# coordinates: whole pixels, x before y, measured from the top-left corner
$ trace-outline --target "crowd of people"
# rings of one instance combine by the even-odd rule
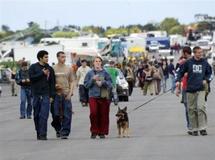
[[[109,132],[109,119],[110,105],[114,94],[116,94],[116,77],[119,75],[117,70],[121,70],[128,83],[128,92],[131,97],[135,85],[142,90],[143,96],[149,95],[154,96],[170,91],[178,96],[182,93],[182,98],[181,102],[184,104],[188,133],[190,135],[197,136],[199,130],[201,135],[207,135],[206,127],[207,125],[207,117],[205,105],[210,88],[210,83],[212,79],[212,68],[202,56],[202,49],[199,47],[194,47],[192,57],[192,51],[190,47],[184,47],[182,50],[182,55],[176,63],[173,59],[168,59],[159,55],[150,59],[146,59],[137,63],[124,61],[120,64],[113,61],[109,61],[109,68],[103,68],[103,59],[100,57],[95,57],[92,63],[92,67],[88,66],[88,63],[86,59],[79,60],[76,70],[70,67],[65,64],[66,58],[66,54],[61,51],[56,54],[58,63],[52,66],[48,65],[48,52],[43,50],[39,51],[37,55],[38,62],[28,67],[27,61],[22,61],[20,69],[16,74],[12,75],[13,79],[12,86],[14,86],[14,82],[21,86],[20,93],[20,119],[32,119],[32,109],[37,139],[40,140],[47,140],[47,129],[49,113],[51,110],[52,118],[51,126],[55,129],[57,138],[67,139],[71,131],[72,116],[73,112],[71,98],[77,86],[79,89],[79,96],[82,107],[89,106],[91,127],[90,126],[91,138],[94,139],[98,136],[103,140]],[[14,90],[12,90],[13,97],[15,95]]]

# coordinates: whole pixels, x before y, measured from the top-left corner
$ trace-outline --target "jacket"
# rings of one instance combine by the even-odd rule
[[[39,64],[39,62],[36,63],[31,65],[29,69],[29,75],[32,86],[31,85],[32,89],[33,96],[41,96],[45,95],[47,96],[54,97],[55,95],[55,76],[53,68],[46,64],[44,66]],[[48,77],[44,74],[42,70],[45,68],[48,69],[50,71],[50,75]]]
[[[109,90],[113,89],[112,88],[112,81],[110,76],[103,68],[101,71],[97,71],[93,69],[87,73],[84,81],[84,85],[88,90],[89,88],[89,97],[100,98],[101,96],[101,87],[98,87],[95,81],[94,79],[93,81],[93,76],[95,75],[99,75],[97,76],[102,77],[102,87],[104,87]]]
[[[30,89],[31,83],[30,82],[26,83],[28,82],[23,83],[22,80],[30,79],[29,78],[29,70],[24,70],[20,69],[17,73],[15,77],[16,83],[22,87],[22,88],[26,88]]]

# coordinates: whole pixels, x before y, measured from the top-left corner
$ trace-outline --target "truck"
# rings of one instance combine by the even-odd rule
[[[155,50],[156,49],[162,50],[163,49],[170,49],[170,38],[168,37],[147,37],[146,40],[146,50],[151,51]]]

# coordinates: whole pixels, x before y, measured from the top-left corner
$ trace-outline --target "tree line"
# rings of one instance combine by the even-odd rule
[[[8,37],[17,38],[17,40],[21,40],[26,38],[30,36],[34,38],[33,43],[37,43],[39,42],[41,38],[48,37],[61,37],[70,38],[79,36],[86,33],[93,33],[97,34],[102,37],[104,36],[115,35],[115,34],[120,35],[124,35],[126,36],[132,33],[140,33],[144,31],[149,31],[162,30],[167,31],[168,34],[176,34],[185,35],[187,31],[188,26],[196,27],[194,28],[197,30],[202,31],[207,30],[212,28],[208,22],[191,23],[186,25],[179,22],[177,18],[168,17],[159,23],[148,23],[144,25],[140,24],[121,26],[115,28],[110,26],[105,27],[99,26],[89,25],[91,26],[85,26],[81,27],[76,25],[69,25],[61,27],[60,26],[56,26],[52,28],[47,30],[43,29],[35,22],[29,22],[27,28],[23,30],[12,31],[9,26],[5,25],[1,26],[0,36],[0,40],[1,40]],[[12,36],[15,35],[17,36]]]

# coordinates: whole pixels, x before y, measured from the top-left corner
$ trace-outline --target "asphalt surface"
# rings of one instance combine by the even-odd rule
[[[194,137],[187,135],[185,124],[185,115],[184,108],[179,98],[169,92],[159,97],[147,104],[134,111],[135,108],[154,97],[148,96],[143,96],[139,88],[135,88],[133,94],[130,98],[129,102],[122,102],[118,105],[122,107],[128,106],[130,122],[130,138],[117,138],[116,116],[117,107],[112,104],[110,115],[110,135],[104,140],[98,139],[94,140],[90,139],[89,124],[89,108],[82,108],[78,100],[77,91],[72,99],[74,113],[72,123],[72,132],[68,140],[62,140],[55,137],[54,129],[50,126],[51,115],[49,119],[48,136],[48,141],[37,141],[36,139],[33,120],[19,120],[19,97],[11,97],[9,86],[2,85],[3,94],[0,98],[0,160],[82,160],[215,160],[215,115],[215,94],[214,92],[215,86],[213,81],[212,86],[212,92],[209,96],[207,104],[208,118],[208,131],[209,135],[204,137],[202,136]]]

